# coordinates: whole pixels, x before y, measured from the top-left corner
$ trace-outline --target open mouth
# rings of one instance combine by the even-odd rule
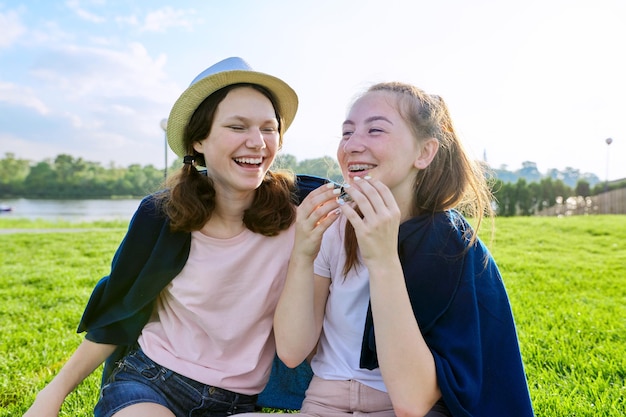
[[[263,161],[263,157],[259,157],[257,158],[233,158],[234,162],[243,167],[260,167]]]
[[[349,165],[348,167],[348,171],[351,172],[361,172],[368,171],[376,167],[374,166],[376,165],[364,164],[355,164],[353,165]]]

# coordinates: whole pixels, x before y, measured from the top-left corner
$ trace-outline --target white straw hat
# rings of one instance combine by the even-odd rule
[[[215,64],[203,71],[193,80],[188,88],[182,93],[173,106],[167,121],[167,138],[170,148],[180,157],[185,156],[186,152],[183,140],[185,127],[198,106],[209,96],[216,91],[226,86],[241,83],[246,83],[259,85],[270,91],[274,97],[278,108],[278,112],[284,119],[284,132],[289,127],[295,117],[298,106],[298,98],[296,93],[288,84],[276,77],[263,73],[255,71],[240,57],[230,57]]]

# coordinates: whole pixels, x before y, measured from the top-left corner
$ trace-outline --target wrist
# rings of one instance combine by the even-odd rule
[[[58,387],[52,382],[46,386],[38,393],[35,401],[45,403],[48,408],[60,410],[61,407],[65,399],[69,393],[65,390]]]
[[[379,277],[386,279],[391,276],[399,276],[403,277],[403,272],[401,264],[398,258],[375,259],[372,259],[364,261],[365,265],[369,271],[370,280],[375,280]]]

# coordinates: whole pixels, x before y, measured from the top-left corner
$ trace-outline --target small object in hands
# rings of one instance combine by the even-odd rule
[[[346,188],[350,188],[349,184],[343,184],[339,189],[339,195],[337,198],[337,202],[341,205],[346,204],[344,203],[349,202],[353,201],[353,200],[350,195],[346,192]]]

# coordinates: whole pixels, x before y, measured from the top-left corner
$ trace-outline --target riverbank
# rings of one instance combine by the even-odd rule
[[[0,235],[12,234],[25,233],[31,234],[54,233],[64,233],[95,232],[99,232],[110,231],[111,228],[67,228],[14,228],[0,229]]]
[[[0,212],[0,220],[7,219],[18,219],[41,220],[53,222],[64,221],[74,223],[97,221],[130,220],[140,203],[141,199],[115,199],[107,200],[93,199],[89,200],[43,199],[29,199],[21,198],[10,200],[2,200],[1,204],[11,207],[11,211]]]

